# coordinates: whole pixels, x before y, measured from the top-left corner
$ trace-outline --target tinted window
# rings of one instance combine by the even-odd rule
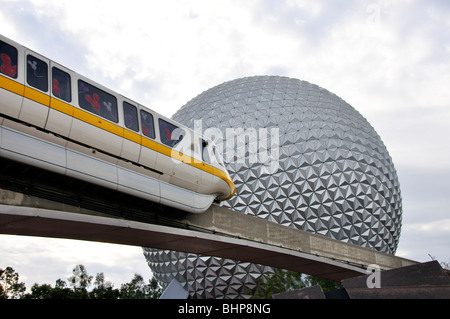
[[[202,148],[202,160],[205,162],[210,164],[211,162],[210,156],[208,150],[208,142],[205,140],[201,138],[200,137],[200,141]]]
[[[17,78],[17,68],[18,52],[16,48],[2,41],[0,41],[0,73],[4,74],[12,78]]]
[[[31,86],[40,90],[44,92],[48,92],[48,68],[47,63],[31,55],[27,55],[27,83]]]
[[[123,102],[124,118],[125,125],[127,128],[137,132],[139,131],[138,116],[136,107],[126,102]]]
[[[52,71],[52,91],[53,95],[59,98],[68,102],[71,102],[71,78],[69,74],[53,66]]]
[[[141,118],[142,132],[144,135],[153,139],[155,138],[155,134],[153,118],[152,114],[149,113],[143,110],[140,111]]]
[[[213,149],[213,153],[215,157],[212,159],[216,161],[214,162],[217,163],[221,165],[222,166],[224,166],[223,161],[220,154],[218,152],[214,146]]]
[[[109,120],[118,123],[117,99],[112,95],[104,91],[81,80],[78,80],[78,91],[79,103],[80,107],[91,112]]]
[[[182,139],[184,135],[184,130],[183,130],[172,124],[164,120],[160,119],[159,120],[159,128],[160,132],[161,142],[169,146],[173,147],[177,145]]]

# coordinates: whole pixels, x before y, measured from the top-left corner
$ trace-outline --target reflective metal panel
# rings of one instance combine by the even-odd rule
[[[398,179],[391,157],[376,131],[360,113],[339,97],[313,84],[295,79],[275,76],[257,76],[234,80],[221,84],[202,93],[187,103],[172,118],[189,127],[222,134],[223,141],[222,150],[228,170],[236,186],[236,195],[224,204],[232,209],[282,224],[387,253],[394,253],[397,247],[401,228],[402,203]],[[175,278],[189,290],[192,296],[200,298],[246,298],[256,285],[256,281],[272,269],[262,266],[190,254],[144,249],[144,253],[156,277],[167,284]],[[263,155],[277,156],[271,159],[272,166],[268,166]],[[278,134],[278,144],[271,139],[274,133]],[[227,132],[234,133],[233,142]]]

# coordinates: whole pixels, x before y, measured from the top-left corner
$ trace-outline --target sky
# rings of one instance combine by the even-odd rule
[[[190,100],[204,91],[224,82],[252,75],[280,75],[307,81],[320,86],[339,96],[355,108],[371,123],[385,144],[393,160],[399,178],[403,201],[403,225],[396,255],[421,262],[430,261],[432,256],[439,261],[450,262],[450,88],[450,2],[446,0],[349,0],[345,1],[323,0],[212,0],[118,1],[88,0],[0,0],[0,33],[53,60],[135,101],[169,117]],[[118,288],[138,273],[147,281],[152,275],[140,248],[78,241],[0,235],[0,268],[12,266],[29,289],[35,283],[53,284],[59,278],[67,280],[76,264],[83,264],[91,275],[101,272]]]

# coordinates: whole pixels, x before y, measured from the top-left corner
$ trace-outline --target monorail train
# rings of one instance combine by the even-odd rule
[[[207,210],[214,200],[222,201],[234,196],[235,187],[212,141],[199,133],[191,130],[34,52],[5,37],[0,34],[0,156],[86,181],[168,206],[194,213],[201,213]]]

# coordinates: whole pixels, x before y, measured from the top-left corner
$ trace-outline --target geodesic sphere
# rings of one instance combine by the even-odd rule
[[[236,186],[236,195],[224,204],[232,209],[285,225],[387,253],[394,253],[397,247],[401,228],[402,202],[397,174],[387,149],[374,129],[362,115],[342,99],[324,89],[304,81],[278,76],[256,76],[229,81],[207,90],[190,101],[174,114],[173,119],[192,128],[200,126],[203,132],[214,127],[213,132],[222,132],[222,152],[225,158],[227,168]],[[255,286],[255,282],[267,269],[261,266],[254,266],[252,276],[240,276],[242,288],[236,285],[231,297],[242,297],[244,291]],[[205,296],[204,291],[208,291],[208,297],[227,295],[222,288],[215,289],[214,282],[221,281],[220,287],[226,287],[227,280],[219,280],[221,268],[217,267],[216,276],[210,275],[211,280],[198,296]],[[259,154],[264,152],[270,156],[276,170],[271,169]],[[157,250],[147,250],[146,256],[149,263],[159,254]],[[226,133],[227,129],[234,129],[233,143]],[[195,276],[201,276],[211,272],[208,268]],[[240,142],[238,132],[244,132]],[[158,272],[162,274],[163,270],[159,267]]]

